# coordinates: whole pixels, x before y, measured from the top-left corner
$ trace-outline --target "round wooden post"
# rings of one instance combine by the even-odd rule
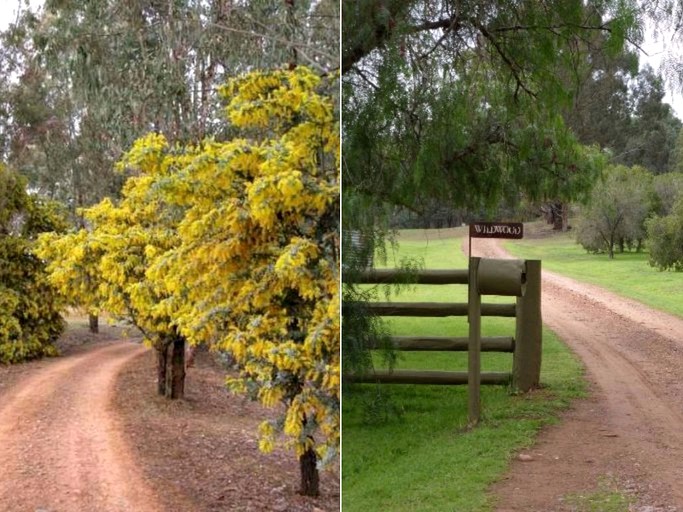
[[[541,302],[541,260],[526,260],[526,290],[524,296],[516,298],[516,323],[515,346],[513,361],[513,386],[517,391],[525,392],[538,387],[540,382],[540,378],[542,351],[542,325]]]
[[[478,291],[477,277],[480,258],[472,256],[469,260],[468,310],[469,333],[468,356],[468,421],[469,427],[473,427],[478,424],[480,417],[480,396],[481,374],[481,363],[480,359],[481,349],[481,297]]]

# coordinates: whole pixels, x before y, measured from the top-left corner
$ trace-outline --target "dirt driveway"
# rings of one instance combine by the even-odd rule
[[[159,510],[156,500],[132,460],[110,405],[116,376],[124,365],[145,350],[140,344],[121,342],[103,344],[92,350],[65,358],[36,365],[0,396],[0,445],[2,449],[2,463],[0,467],[0,510],[9,512],[40,511],[80,512],[97,510],[119,512],[155,512]]]
[[[338,464],[320,473],[321,496],[312,499],[298,494],[299,470],[295,454],[282,448],[265,455],[258,450],[258,424],[277,413],[241,396],[233,396],[225,387],[226,369],[207,351],[198,352],[194,367],[188,369],[184,400],[170,401],[155,395],[155,354],[138,343],[122,340],[120,329],[105,326],[99,336],[88,333],[87,323],[76,322],[63,338],[64,357],[0,367],[0,512],[338,512],[340,500]]]
[[[565,498],[569,495],[593,492],[607,481],[634,498],[630,511],[650,512],[683,510],[683,320],[613,294],[595,286],[585,285],[550,272],[543,271],[543,319],[583,361],[591,387],[591,398],[578,402],[564,417],[561,423],[547,429],[527,454],[526,461],[516,460],[506,478],[495,486],[493,491],[499,503],[498,512],[526,511],[567,511],[576,510]],[[485,257],[510,257],[495,240],[473,240],[473,255]]]

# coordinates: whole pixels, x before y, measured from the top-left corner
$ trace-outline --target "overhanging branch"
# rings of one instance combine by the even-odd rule
[[[342,57],[342,73],[346,73],[357,63],[374,50],[382,45],[394,33],[389,29],[378,26],[374,33],[374,39],[366,45],[359,43],[345,50]],[[409,26],[405,29],[405,33],[412,34],[427,31],[442,29],[446,31],[454,31],[462,27],[456,15],[432,21],[427,21],[414,25]]]

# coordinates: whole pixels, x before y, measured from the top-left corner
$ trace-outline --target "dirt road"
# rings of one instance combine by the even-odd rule
[[[116,375],[127,362],[145,350],[141,345],[127,342],[101,344],[80,354],[45,362],[25,374],[0,397],[0,510],[8,512],[88,512],[92,511],[131,512],[155,512],[160,510],[154,496],[131,459],[128,448],[110,404]]]
[[[557,333],[583,361],[592,387],[591,398],[580,402],[568,413],[561,424],[550,428],[540,436],[539,442],[528,452],[532,460],[525,462],[515,461],[509,476],[495,487],[500,512],[523,511],[553,511],[576,510],[564,501],[567,495],[589,492],[608,482],[631,494],[636,502],[630,510],[653,512],[683,510],[683,359],[683,320],[657,311],[594,286],[583,284],[544,270],[543,275],[543,322]],[[473,255],[485,257],[510,257],[495,240],[473,240]]]

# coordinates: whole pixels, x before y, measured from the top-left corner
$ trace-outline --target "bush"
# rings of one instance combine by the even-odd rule
[[[655,217],[648,220],[646,224],[647,230],[647,241],[650,252],[649,264],[661,270],[668,270],[683,271],[683,197],[675,205],[672,210],[671,214],[661,217]]]
[[[639,250],[645,237],[645,220],[653,209],[652,175],[645,169],[638,167],[627,168],[619,165],[606,168],[602,180],[598,182],[592,190],[589,202],[582,210],[577,227],[577,241],[589,252],[605,252],[613,259],[615,246],[623,252],[625,246],[629,248],[634,246]]]
[[[678,199],[683,196],[683,173],[678,172],[656,175],[653,180],[653,184],[655,196],[656,208],[656,213],[660,215],[669,215]]]
[[[0,164],[0,363],[14,363],[47,355],[56,355],[57,350],[54,343],[65,328],[60,313],[61,303],[55,291],[47,281],[43,263],[31,251],[34,238],[38,232],[49,229],[63,229],[65,225],[54,203],[44,203],[29,196],[25,191],[25,182],[18,176]]]

